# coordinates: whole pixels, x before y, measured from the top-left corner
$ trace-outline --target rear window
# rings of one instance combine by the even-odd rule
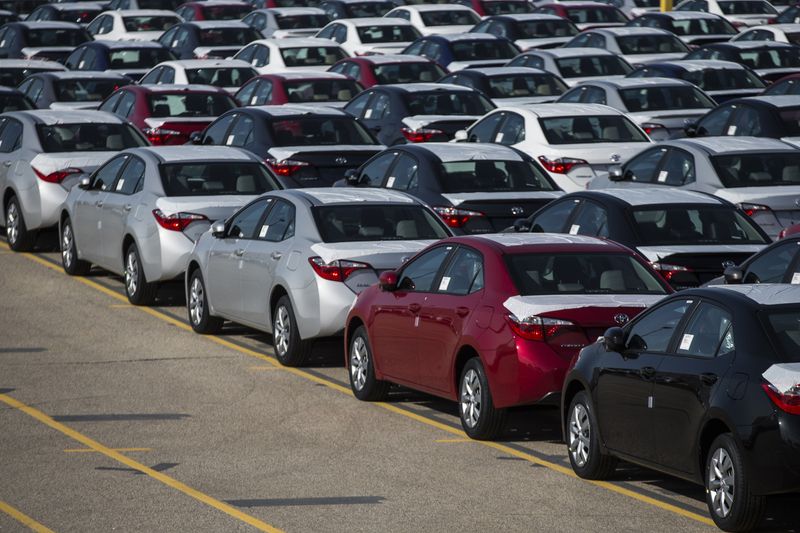
[[[479,93],[474,91],[456,91],[450,92],[442,90],[430,92],[417,92],[405,94],[405,99],[411,115],[483,115],[496,107],[491,102]]]
[[[199,32],[198,39],[200,46],[232,46],[239,45],[243,46],[261,38],[259,33],[248,27],[246,28],[220,28],[204,29]]]
[[[785,132],[784,136],[789,137],[800,136],[800,108],[792,108],[790,109],[783,109],[778,113],[785,128]]]
[[[127,32],[158,31],[163,31],[180,22],[180,18],[173,16],[154,15],[152,16],[124,16],[122,20],[125,28]]]
[[[5,67],[0,70],[0,85],[8,87],[16,87],[28,76],[40,72],[59,71],[63,69],[31,68],[9,68]]]
[[[624,89],[619,91],[620,96],[629,112],[689,109],[712,109],[716,104],[694,87],[684,86],[680,87],[672,86],[664,87],[649,87],[633,89]]]
[[[54,82],[54,92],[56,97],[56,101],[63,102],[85,102],[100,101],[119,88],[120,86],[126,84],[119,80],[87,79],[62,79]]]
[[[639,35],[637,36],[618,37],[616,39],[622,53],[627,55],[644,54],[679,53],[688,53],[689,49],[685,44],[673,35]]]
[[[252,7],[244,5],[229,5],[225,6],[203,6],[202,9],[203,14],[206,20],[239,20],[249,13],[252,9]]]
[[[641,8],[659,8],[661,0],[634,0],[634,6]]]
[[[451,43],[453,57],[455,61],[469,61],[499,59],[512,59],[520,52],[510,42],[503,40],[484,40],[464,41],[458,41]]]
[[[406,63],[398,63],[378,65],[374,66],[374,74],[380,84],[412,83],[417,82],[434,82],[445,75],[445,71],[439,66],[432,62],[408,62]]]
[[[553,75],[549,74],[519,74],[521,75],[498,76],[489,78],[489,95],[493,98],[505,98],[543,96],[554,96],[562,94],[567,90],[567,86],[560,79]]]
[[[215,117],[237,106],[230,95],[201,93],[176,93],[174,94],[152,94],[148,96],[148,101],[153,117]]]
[[[765,1],[753,0],[751,1],[737,0],[735,1],[719,1],[719,6],[722,12],[726,15],[754,15],[758,14],[777,15],[777,12],[771,4]]]
[[[313,209],[316,224],[323,241],[328,243],[345,242],[397,240],[436,240],[448,237],[448,232],[438,218],[428,210],[418,205],[397,205],[393,204],[383,205],[353,205],[320,206]]]
[[[134,48],[130,49],[114,50],[109,53],[110,69],[117,69],[132,68],[139,69],[149,69],[164,61],[169,61],[175,59],[174,55],[167,49],[159,48]]]
[[[183,0],[138,0],[137,4],[139,9],[153,9],[174,10],[183,3]]]
[[[44,152],[51,153],[59,152],[106,151],[117,151],[135,147],[147,146],[148,142],[138,130],[127,124],[105,123],[83,123],[73,124],[37,125],[37,132]]]
[[[800,47],[795,46],[785,48],[754,50],[744,50],[740,52],[740,62],[751,68],[756,69],[789,68],[800,68]]]
[[[89,7],[82,7],[66,10],[62,10],[59,16],[59,20],[67,22],[84,23],[89,23],[98,15],[102,12],[102,9]]]
[[[441,184],[443,193],[481,192],[540,191],[550,191],[555,189],[543,172],[527,161],[479,160],[445,162],[441,164]]]
[[[742,69],[708,69],[686,72],[681,78],[696,85],[705,91],[714,91],[764,88],[765,84],[755,74],[748,70]]]
[[[734,35],[739,32],[730,23],[720,18],[714,17],[705,19],[694,19],[672,20],[672,30],[675,34],[680,36],[697,35]]]
[[[623,24],[629,21],[619,10],[612,8],[601,8],[597,7],[585,8],[567,7],[567,17],[573,22],[577,24],[590,23],[619,23]]]
[[[282,48],[281,52],[284,62],[287,67],[300,66],[317,66],[332,65],[341,59],[346,57],[344,51],[338,47],[333,47],[318,46],[316,47],[306,47]]]
[[[616,56],[610,55],[604,55],[600,56],[588,56],[556,59],[556,63],[562,78],[605,76],[613,75],[616,76],[622,76],[627,74],[633,69],[624,60]]]
[[[733,208],[723,207],[694,207],[677,206],[669,208],[650,208],[633,210],[632,214],[642,245],[659,245],[680,244],[684,245],[703,244],[763,244],[767,242],[756,229],[754,223]]]
[[[200,68],[198,69],[187,69],[186,74],[189,84],[200,84],[211,85],[219,87],[239,87],[257,74],[252,68]]]
[[[796,309],[789,309],[778,311],[769,311],[764,314],[767,332],[767,336],[775,342],[784,361],[788,361],[795,362],[800,361],[800,310]]]
[[[540,21],[519,21],[514,24],[517,39],[531,39],[555,37],[570,37],[578,34],[579,30],[575,27],[573,23],[567,20],[544,20]]]
[[[611,142],[649,142],[648,138],[626,117],[619,115],[602,115],[598,116],[585,116],[540,118],[539,121],[548,143],[553,145],[598,143]]]
[[[0,112],[4,112],[24,110],[35,109],[35,107],[23,95],[15,94],[0,94]]]
[[[383,16],[396,7],[396,5],[392,2],[359,2],[357,3],[349,3],[344,5],[345,11],[347,14],[347,18],[381,17]]]
[[[409,25],[375,25],[371,26],[359,26],[357,30],[361,42],[366,44],[373,43],[396,42],[408,42],[413,41],[420,36],[419,32]]]
[[[341,145],[374,145],[375,141],[365,128],[354,119],[349,117],[294,117],[296,118],[273,120],[268,125],[275,146]]]
[[[283,16],[277,17],[277,22],[278,28],[283,29],[319,28],[321,28],[331,21],[329,16],[321,14],[309,14],[305,15],[299,15]]]
[[[264,166],[255,162],[193,162],[191,163],[176,163],[164,164],[160,166],[160,171],[162,183],[166,196],[198,196],[221,195],[257,195],[280,188]]]
[[[575,253],[571,254],[535,253],[520,253],[505,255],[510,275],[521,295],[594,294],[666,294],[666,290],[653,273],[633,257],[625,254]]]
[[[800,151],[794,152],[762,153],[715,156],[711,157],[712,163],[723,185],[728,188],[746,187],[789,186],[800,186]]]
[[[510,1],[508,0],[484,0],[482,3],[484,11],[488,16],[508,14],[518,14],[531,12],[531,5],[525,0]]]
[[[424,25],[427,26],[466,25],[472,26],[480,22],[480,18],[475,13],[471,11],[455,9],[451,10],[443,10],[439,11],[420,12],[420,16]]]
[[[353,80],[336,80],[325,79],[321,80],[316,80],[284,82],[284,89],[287,94],[288,101],[293,103],[308,102],[333,101],[347,102],[362,91],[361,86]]]
[[[54,29],[32,29],[27,31],[26,45],[29,47],[66,47],[70,46],[74,47],[92,40],[91,36],[83,29],[77,28],[64,28]]]

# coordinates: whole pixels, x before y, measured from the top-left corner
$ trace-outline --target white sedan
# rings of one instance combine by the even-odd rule
[[[285,8],[265,8],[252,11],[244,17],[242,21],[261,33],[264,38],[285,38],[312,37],[331,20],[330,16],[320,8],[308,7],[287,7]]]
[[[211,85],[222,88],[231,93],[237,92],[242,85],[258,73],[246,62],[233,59],[234,60],[180,60],[163,62],[155,66],[143,76],[139,82],[142,85],[161,85],[168,84],[185,85],[190,84]]]
[[[777,24],[758,26],[753,27],[735,36],[731,41],[770,41],[781,42],[800,45],[800,23],[788,23],[784,24]]]
[[[409,5],[397,7],[384,16],[388,18],[401,18],[408,21],[424,36],[439,34],[458,33],[468,32],[473,27],[482,20],[475,11],[468,7],[456,4],[422,4],[420,5]]]
[[[695,11],[715,14],[725,18],[736,27],[747,27],[768,24],[778,16],[778,11],[766,0],[684,0],[674,7],[674,11]]]
[[[633,65],[654,62],[677,60],[682,58],[691,50],[676,35],[669,31],[657,28],[633,27],[616,27],[612,28],[599,28],[584,31],[565,44],[563,48],[603,48],[620,56]]]
[[[330,39],[336,42],[350,55],[357,56],[376,54],[398,54],[414,41],[422,35],[409,21],[403,19],[385,17],[371,18],[341,19],[330,23],[317,33],[316,37]]]
[[[284,72],[294,70],[318,70],[325,71],[339,60],[347,58],[349,54],[338,44],[328,39],[312,38],[294,38],[292,39],[263,39],[254,41],[241,49],[233,58],[248,63],[261,74]]]
[[[150,41],[158,39],[165,31],[174,25],[183,21],[175,12],[166,10],[127,10],[125,11],[107,11],[96,17],[87,27],[87,31],[97,39],[116,41],[127,40]]]

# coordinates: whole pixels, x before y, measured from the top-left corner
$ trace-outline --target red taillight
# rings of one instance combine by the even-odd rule
[[[181,135],[181,132],[172,130],[157,128],[148,128],[143,131],[152,145],[163,145],[170,141],[174,140],[175,137]]]
[[[188,227],[193,222],[204,220],[208,220],[206,216],[200,214],[181,212],[166,216],[160,209],[153,210],[153,214],[159,225],[167,230],[178,231],[182,231]]]
[[[544,341],[557,335],[564,329],[575,329],[575,324],[569,321],[557,319],[535,316],[531,316],[521,320],[513,315],[507,314],[506,319],[514,334],[524,339],[536,341]]]
[[[745,211],[745,214],[751,217],[758,212],[763,212],[770,211],[769,207],[764,205],[747,203],[741,203],[736,206]]]
[[[746,23],[745,23],[741,21],[730,21],[732,26],[733,26],[736,28],[746,27]]]
[[[770,383],[762,383],[762,387],[763,389],[775,405],[780,409],[790,414],[800,415],[800,384],[798,384],[786,392],[780,392],[775,386]]]
[[[414,143],[427,142],[437,135],[444,135],[443,131],[435,129],[428,129],[424,128],[420,129],[412,129],[404,127],[400,129],[404,136],[409,142]]]
[[[670,282],[675,275],[679,273],[687,272],[691,272],[691,269],[684,266],[670,264],[658,262],[654,262],[650,265],[666,280],[664,281]]]
[[[35,168],[32,167],[34,172],[39,179],[46,182],[59,184],[67,177],[71,175],[84,173],[81,169],[69,167],[69,168],[58,170],[46,175]]]
[[[654,132],[659,131],[663,131],[666,129],[663,125],[655,123],[645,123],[640,125],[647,135],[651,135]]]
[[[587,161],[581,159],[571,158],[563,158],[549,159],[544,156],[539,156],[538,161],[550,172],[561,174],[565,174],[572,170],[575,166],[582,165],[588,165]]]
[[[354,271],[365,269],[369,269],[372,267],[365,263],[343,260],[337,260],[327,263],[320,257],[310,257],[308,260],[312,268],[317,275],[324,279],[331,281],[344,282]]]
[[[288,159],[284,160],[266,159],[265,161],[272,170],[277,174],[283,176],[290,176],[302,168],[310,165],[306,162]]]
[[[471,218],[484,216],[483,213],[451,207],[433,207],[433,209],[440,217],[444,221],[446,225],[452,228],[462,228]]]

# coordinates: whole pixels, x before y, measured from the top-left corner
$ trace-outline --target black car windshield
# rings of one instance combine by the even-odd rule
[[[466,25],[473,26],[479,22],[480,18],[472,11],[457,9],[443,9],[441,10],[420,12],[420,16],[424,25],[427,26]]]
[[[274,146],[352,145],[375,145],[375,141],[365,128],[354,119],[349,117],[298,117],[274,119],[268,125]]]
[[[373,43],[396,42],[408,42],[413,41],[420,36],[419,32],[411,25],[383,25],[361,26],[357,27],[357,31],[361,42],[366,44]]]
[[[792,6],[783,11],[779,16],[775,19],[776,23],[796,23],[800,22],[800,6]]]
[[[239,87],[256,75],[256,72],[250,68],[215,68],[186,69],[186,73],[187,79],[189,84],[202,84],[211,85],[219,87]]]
[[[438,90],[430,92],[415,92],[404,95],[411,116],[412,115],[483,115],[495,108],[491,102],[479,93],[474,91],[454,91]]]
[[[140,132],[131,125],[114,123],[93,123],[87,122],[78,124],[57,124],[49,125],[41,124],[37,125],[38,137],[45,153],[70,152],[117,151],[136,147],[147,146],[148,142]]]
[[[450,236],[441,221],[429,210],[419,205],[400,205],[396,204],[380,205],[347,204],[343,205],[313,207],[313,212],[317,227],[324,242],[329,243],[367,241],[406,240],[437,240]]]
[[[705,91],[714,91],[747,89],[760,89],[765,87],[765,83],[752,72],[745,69],[706,69],[687,71],[681,78],[699,87]]]
[[[640,35],[617,37],[616,40],[622,54],[630,55],[645,54],[680,53],[688,53],[689,49],[681,40],[670,34],[658,35]]]
[[[410,62],[381,64],[375,65],[373,72],[379,84],[389,84],[423,82],[434,82],[445,75],[445,71],[435,63],[428,61],[421,61],[419,62]]]
[[[252,10],[252,7],[248,5],[223,5],[203,6],[201,2],[203,15],[206,20],[240,20]]]
[[[227,111],[236,107],[235,101],[227,94],[182,92],[178,93],[156,93],[148,95],[148,102],[153,117],[216,117]]]
[[[277,27],[282,29],[321,28],[330,22],[330,17],[323,14],[308,14],[306,15],[289,15],[276,17]]]
[[[20,94],[7,94],[0,93],[0,113],[4,112],[24,110],[35,109],[35,108],[27,98]]]
[[[332,65],[347,56],[342,49],[338,47],[314,46],[316,47],[304,47],[282,48],[281,53],[286,67],[305,66],[321,66]]]
[[[198,41],[200,46],[232,46],[239,45],[243,46],[262,37],[253,28],[220,27],[201,30],[198,35]]]
[[[388,2],[367,2],[347,3],[343,5],[348,18],[382,17],[397,6],[394,2],[386,1]]]
[[[732,207],[715,207],[709,206],[695,207],[678,205],[668,208],[656,208],[634,209],[632,213],[641,245],[667,245],[680,244],[685,245],[708,244],[766,244],[767,240],[758,232],[752,221]]]
[[[739,54],[740,62],[754,69],[791,68],[800,68],[800,47],[796,46],[782,48],[766,48],[758,50],[742,50]]]
[[[649,142],[647,136],[641,131],[626,117],[619,115],[600,115],[598,116],[576,116],[545,118],[539,119],[543,132],[549,144],[555,145],[618,142]]]
[[[590,23],[615,23],[626,24],[628,20],[623,13],[616,9],[611,7],[607,8],[595,7],[576,7],[566,6],[567,16],[571,21],[577,24]]]
[[[598,56],[585,56],[556,59],[556,63],[562,78],[605,76],[613,75],[618,76],[628,74],[633,68],[618,56],[610,55],[600,55]]]
[[[163,15],[141,15],[137,16],[125,16],[122,18],[125,29],[128,32],[163,31],[180,22],[179,18],[175,16]]]
[[[457,41],[451,43],[453,57],[455,61],[469,61],[499,59],[511,59],[516,56],[519,52],[509,41],[503,40],[495,40],[479,39],[481,40]]]
[[[489,160],[444,161],[441,165],[441,177],[440,182],[443,193],[486,192],[534,191],[551,191],[556,189],[545,176],[543,172],[527,161]]]
[[[718,3],[723,14],[728,15],[758,15],[762,14],[771,15],[777,15],[777,11],[769,2],[762,0],[720,0]]]
[[[62,9],[59,14],[58,19],[65,22],[86,23],[90,22],[103,11],[102,9],[88,6],[82,6],[66,9]]]
[[[555,96],[564,93],[568,87],[557,77],[548,73],[537,74],[533,73],[531,74],[501,75],[489,78],[489,96],[496,98],[532,97],[539,96]]]
[[[175,163],[161,164],[160,169],[161,180],[166,195],[171,197],[190,196],[243,195],[257,195],[280,188],[265,166],[256,162],[243,162],[229,161],[227,162],[205,162]]]
[[[565,19],[559,20],[549,20],[543,20],[519,21],[515,22],[514,27],[517,39],[532,39],[558,37],[570,37],[578,34],[580,32],[573,23]]]
[[[784,127],[783,137],[791,137],[800,136],[800,107],[792,108],[781,109],[778,114]]]
[[[317,80],[308,80],[284,82],[284,89],[287,95],[288,101],[292,103],[330,101],[335,101],[346,102],[361,92],[362,88],[358,83],[350,79],[321,79]]]
[[[175,59],[175,57],[168,49],[160,48],[133,48],[129,49],[119,49],[110,51],[109,56],[110,69],[149,69],[162,62]]]
[[[29,47],[74,47],[93,39],[83,28],[49,28],[47,29],[28,29],[26,37],[26,45]]]
[[[117,79],[61,79],[55,81],[53,86],[56,100],[60,102],[89,102],[102,100],[125,83]]]
[[[800,185],[800,151],[795,152],[751,153],[715,156],[711,157],[711,161],[721,182],[728,188],[749,187],[796,186]]]
[[[632,89],[623,89],[619,91],[620,96],[629,112],[688,109],[712,109],[716,104],[695,87],[687,86],[663,86],[661,87],[647,87]]]
[[[792,309],[785,309],[772,311],[768,311],[764,313],[768,339],[773,339],[778,348],[784,362],[800,362],[800,309],[796,308]]]
[[[514,253],[505,256],[510,274],[521,296],[568,294],[666,294],[667,290],[651,271],[629,254],[576,253],[540,253]]]
[[[671,31],[677,35],[681,36],[700,35],[734,35],[738,33],[738,30],[725,20],[717,17],[709,17],[711,18],[693,19],[687,19],[671,20]]]
[[[482,4],[485,12],[487,16],[510,14],[518,14],[531,12],[531,6],[527,0],[493,0],[489,1],[484,1]]]

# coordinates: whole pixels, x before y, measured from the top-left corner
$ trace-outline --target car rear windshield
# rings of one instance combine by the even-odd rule
[[[696,85],[705,91],[716,91],[746,89],[759,89],[765,87],[765,83],[751,71],[743,69],[706,69],[686,72],[681,78]]]
[[[481,20],[474,12],[460,9],[455,9],[451,10],[445,9],[438,11],[419,12],[424,26],[468,25],[473,26]]]
[[[614,8],[586,7],[577,7],[565,6],[567,13],[567,17],[573,22],[577,24],[590,23],[619,23],[623,24],[629,21],[621,12]]]
[[[781,186],[800,186],[800,151],[795,152],[754,153],[714,156],[710,158],[721,182],[726,188]]]
[[[262,164],[255,162],[229,162],[194,162],[161,164],[160,169],[161,180],[166,196],[174,197],[179,196],[244,195],[257,195],[280,188],[268,171]]]
[[[35,109],[29,100],[22,95],[18,94],[0,94],[0,112],[4,112],[24,110]]]
[[[180,22],[179,18],[175,16],[163,15],[153,15],[147,16],[141,15],[139,16],[125,16],[122,18],[125,29],[128,32],[159,31],[163,31]]]
[[[338,47],[314,46],[316,47],[304,47],[282,48],[281,53],[284,62],[287,67],[302,66],[323,66],[332,65],[347,56],[342,49]]]
[[[533,164],[527,161],[489,160],[447,161],[441,164],[441,177],[440,182],[443,193],[531,191],[550,191],[555,189],[543,172]]]
[[[4,67],[0,69],[0,85],[8,87],[16,87],[28,76],[36,73],[63,70],[55,68],[51,69],[43,68],[45,69],[33,68],[12,68]]]
[[[434,82],[445,75],[445,71],[439,66],[432,62],[424,61],[426,62],[410,62],[383,64],[376,65],[373,72],[379,84],[413,83],[416,82]]]
[[[428,210],[418,205],[404,205],[390,204],[376,205],[351,204],[347,205],[323,206],[312,208],[317,227],[324,242],[330,243],[345,242],[396,240],[436,240],[448,237],[448,233],[438,218]]]
[[[487,16],[510,14],[519,14],[531,12],[531,5],[525,0],[484,0],[482,5]]]
[[[69,124],[37,125],[38,136],[44,152],[50,153],[67,152],[115,151],[148,145],[147,141],[139,131],[129,124],[105,123],[87,123]]]
[[[480,39],[482,40],[458,41],[451,43],[453,57],[455,61],[469,61],[499,59],[511,59],[516,56],[519,52],[509,41],[503,40],[494,40]]]
[[[347,102],[361,92],[362,88],[358,83],[353,80],[348,79],[344,80],[334,79],[322,79],[320,80],[308,80],[284,82],[284,89],[287,94],[288,101],[293,103],[308,102],[333,101]]]
[[[50,28],[48,29],[31,29],[27,31],[27,41],[26,43],[28,47],[74,47],[79,45],[92,39],[84,29],[80,28]]]
[[[751,68],[756,69],[789,68],[800,68],[800,47],[794,46],[795,47],[778,48],[755,50],[744,50],[740,52],[740,62]]]
[[[723,14],[728,15],[752,15],[762,14],[771,15],[777,15],[776,9],[768,2],[760,0],[756,0],[746,1],[742,0],[728,1],[723,0],[718,2],[720,8]]]
[[[216,28],[204,29],[199,32],[198,41],[200,46],[232,46],[239,45],[243,46],[261,38],[259,34],[253,29],[248,27],[246,28]]]
[[[207,20],[240,20],[252,10],[252,6],[240,5],[227,5],[223,6],[218,5],[214,6],[202,6],[203,17]]]
[[[138,0],[138,9],[154,9],[175,10],[179,5],[183,3],[183,0]]]
[[[344,8],[348,18],[382,17],[397,6],[395,2],[366,2],[348,3],[344,5]]]
[[[159,48],[133,48],[113,50],[109,53],[110,69],[124,69],[128,68],[143,69],[149,69],[162,62],[172,60],[176,57],[167,49]]]
[[[516,38],[521,39],[532,39],[556,37],[570,37],[578,34],[579,31],[572,22],[564,19],[563,20],[519,21],[515,23],[514,27],[516,31]]]
[[[102,100],[125,83],[115,79],[62,79],[55,81],[53,85],[56,101],[63,102],[89,102]]]
[[[158,93],[148,95],[148,103],[153,117],[215,117],[237,106],[235,102],[228,94],[198,93],[182,93]]]
[[[641,8],[656,8],[660,7],[661,0],[634,0],[634,6]],[[616,7],[621,7],[620,5]]]
[[[553,96],[562,94],[567,90],[567,86],[557,77],[551,74],[523,74],[503,76],[497,76],[489,78],[489,95],[493,98],[504,98],[546,96]]]
[[[556,145],[616,142],[649,142],[648,138],[626,117],[619,115],[602,115],[598,116],[576,116],[545,118],[539,119],[543,132],[549,144]]]
[[[737,29],[724,19],[715,17],[711,18],[672,20],[672,30],[675,34],[680,36],[713,35],[734,35],[738,33]]]
[[[669,245],[680,244],[684,245],[703,244],[763,244],[767,242],[757,230],[752,221],[732,207],[697,207],[677,206],[666,208],[655,208],[633,209],[632,214],[642,245]]]
[[[479,93],[472,91],[449,91],[440,90],[429,92],[416,92],[406,94],[405,99],[411,115],[483,115],[496,107],[491,102]]]
[[[85,6],[60,10],[59,20],[67,22],[84,23],[90,23],[96,16],[100,14],[103,10],[99,8]]]
[[[362,43],[367,44],[375,43],[408,42],[413,41],[420,36],[419,32],[409,25],[374,25],[370,26],[361,26],[357,27],[357,32]]]
[[[321,14],[308,14],[306,15],[290,15],[276,17],[277,26],[281,29],[321,28],[331,21],[329,16]]]
[[[681,40],[670,34],[671,35],[637,35],[633,36],[617,37],[617,42],[622,54],[630,55],[643,54],[680,53],[688,53],[689,49]]]
[[[589,77],[614,75],[619,76],[628,74],[633,69],[624,60],[616,56],[610,55],[602,55],[598,56],[587,56],[556,59],[556,64],[560,72],[562,78]]]
[[[800,361],[800,309],[795,308],[777,311],[767,311],[764,315],[768,338],[773,339],[784,361],[789,362],[796,362]]]
[[[268,125],[275,146],[302,146],[325,145],[374,145],[375,141],[365,128],[354,119],[349,117],[296,117],[285,119],[274,119]]]
[[[666,294],[666,290],[653,273],[631,255],[623,254],[577,253],[513,253],[505,256],[509,272],[521,296],[568,294]]]
[[[187,69],[186,74],[189,84],[200,84],[211,85],[219,87],[239,87],[257,74],[252,68],[209,68]]]
[[[800,79],[788,79],[786,81],[774,84],[766,91],[762,94],[769,95],[800,95]],[[1,76],[0,80],[2,80]]]
[[[716,104],[695,87],[687,86],[664,86],[662,87],[647,87],[632,89],[623,89],[619,91],[620,96],[629,112],[688,109],[712,109]]]

